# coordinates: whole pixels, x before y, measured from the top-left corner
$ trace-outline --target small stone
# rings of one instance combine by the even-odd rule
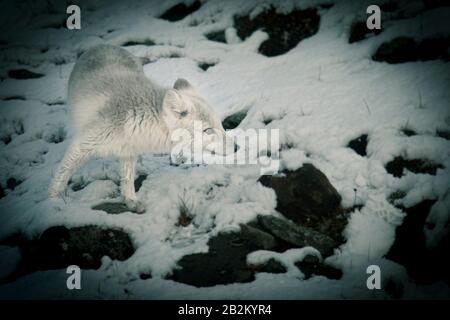
[[[32,72],[28,70],[24,69],[14,69],[8,71],[8,75],[10,78],[22,80],[23,79],[35,79],[43,77],[45,75],[38,73]]]
[[[272,258],[260,265],[252,265],[251,268],[256,272],[261,272],[278,274],[279,273],[284,273],[287,271],[285,267],[278,261]]]
[[[223,120],[222,124],[225,130],[228,130],[233,129],[239,126],[239,125],[246,116],[247,115],[247,111],[241,111],[227,117]]]
[[[305,280],[310,278],[315,275],[320,276],[324,276],[330,279],[340,279],[342,276],[342,271],[340,270],[324,264],[320,262],[320,261],[316,256],[312,255],[307,255],[303,260],[295,263],[295,264],[302,272],[305,276]]]

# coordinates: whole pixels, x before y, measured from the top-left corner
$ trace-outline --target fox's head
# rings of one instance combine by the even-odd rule
[[[198,140],[193,142],[201,143],[201,149],[217,154],[222,155],[230,154],[236,151],[237,147],[234,142],[226,133],[219,118],[213,110],[188,81],[184,79],[177,79],[172,89],[167,90],[163,100],[163,118],[172,133],[175,129],[183,129],[188,131],[193,139]],[[200,127],[200,133],[193,130],[199,130]]]

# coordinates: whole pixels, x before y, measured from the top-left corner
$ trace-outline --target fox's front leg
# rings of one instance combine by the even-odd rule
[[[138,213],[144,213],[145,209],[144,205],[140,202],[137,199],[135,192],[134,182],[135,174],[136,157],[129,156],[131,157],[123,157],[120,159],[121,165],[121,191],[124,198],[125,203],[129,209]]]

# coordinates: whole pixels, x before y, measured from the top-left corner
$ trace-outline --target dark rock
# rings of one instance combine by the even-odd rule
[[[3,246],[15,247],[18,246],[23,246],[29,242],[29,240],[21,233],[14,233],[9,236],[1,240],[0,241],[0,245]]]
[[[383,29],[374,29],[372,30],[367,28],[366,21],[357,21],[352,24],[350,31],[349,43],[352,43],[360,41],[366,39],[368,36],[373,35],[377,35],[381,33]]]
[[[151,46],[155,45],[154,41],[153,41],[149,39],[145,39],[147,40],[139,41],[128,41],[121,45],[124,46],[131,46],[140,45]]]
[[[208,33],[205,35],[208,40],[217,42],[226,43],[225,31],[223,30],[219,30],[221,31],[216,31]]]
[[[5,195],[4,191],[2,186],[0,184],[0,199],[4,197]]]
[[[298,225],[286,219],[282,219],[272,216],[258,216],[258,223],[263,226],[265,230],[279,238],[297,247],[303,247],[310,246],[316,249],[325,257],[333,254],[333,249],[339,246],[337,242],[327,235],[321,233],[310,228]]]
[[[201,253],[184,256],[178,263],[180,269],[175,270],[170,278],[175,281],[180,282],[199,287],[204,287],[239,282],[251,282],[254,278],[254,271],[247,265],[246,258],[249,253],[260,249],[270,250],[275,248],[277,241],[270,235],[254,228],[249,226],[244,226],[239,232],[225,233],[221,233],[214,237],[208,242],[209,248],[208,253]]]
[[[388,42],[381,44],[372,58],[376,61],[385,61],[389,63],[398,63],[410,61],[418,61],[417,50],[417,46],[415,40],[411,38],[407,37],[398,37]]]
[[[445,7],[450,6],[450,3],[446,0],[423,0],[423,2],[426,8],[428,9],[432,9],[440,7]]]
[[[394,261],[404,266],[407,271],[409,276],[419,284],[429,284],[438,281],[444,281],[450,285],[450,277],[448,271],[450,268],[450,259],[447,258],[450,251],[450,234],[447,234],[435,248],[429,250],[426,246],[426,237],[424,231],[426,224],[426,220],[430,210],[436,201],[434,200],[425,200],[420,203],[412,207],[405,209],[406,215],[401,226],[396,228],[396,237],[394,243],[387,254],[386,258]]]
[[[356,211],[357,210],[359,210],[360,211],[364,206],[360,204],[355,204],[352,206],[347,208],[343,208],[344,217],[346,215],[348,215]]]
[[[47,102],[47,105],[50,106],[61,106],[65,104],[65,101],[61,100],[56,100],[58,101]]]
[[[396,201],[401,199],[405,197],[406,195],[407,194],[403,191],[402,191],[396,190],[398,191],[395,191],[389,195],[388,200],[391,203],[395,205],[395,203]]]
[[[251,265],[250,267],[253,271],[258,273],[261,272],[278,274],[279,273],[284,273],[287,271],[285,267],[278,261],[272,258],[260,265]]]
[[[8,189],[13,190],[19,185],[23,182],[20,180],[15,179],[14,177],[10,177],[7,181],[6,184]]]
[[[75,264],[82,268],[93,269],[100,268],[102,256],[107,256],[114,260],[124,261],[130,257],[135,251],[128,235],[124,231],[113,229],[105,229],[95,226],[85,226],[68,229],[64,227],[53,227],[45,231],[41,236],[38,242],[30,252],[40,251],[40,255],[35,257],[44,269],[64,267],[68,265]],[[47,257],[48,261],[42,258]]]
[[[392,278],[388,278],[386,281],[386,285],[384,287],[385,292],[389,294],[393,299],[399,299],[403,296],[404,292],[404,287],[402,283]]]
[[[318,276],[322,276],[326,277],[330,279],[340,279],[342,276],[342,271],[333,267],[324,264],[320,262],[319,258],[313,255],[307,255],[303,260],[295,263],[295,264],[305,276],[305,280],[310,278],[315,275]]]
[[[9,144],[12,140],[11,135],[5,135],[1,137],[2,142],[3,141],[5,145]]]
[[[334,5],[334,3],[329,3],[325,4],[321,4],[320,7],[324,9],[329,9],[333,7]]]
[[[388,173],[389,173],[396,177],[401,177],[404,173],[404,168],[414,173],[419,173],[435,175],[437,170],[443,168],[443,166],[439,164],[436,164],[428,160],[416,159],[405,159],[402,157],[395,157],[392,161],[388,162],[385,167]]]
[[[126,204],[118,202],[105,202],[92,207],[93,210],[99,210],[104,211],[110,214],[118,214],[131,211],[126,205]]]
[[[180,53],[176,52],[172,52],[167,56],[162,56],[165,58],[180,58],[183,56]]]
[[[397,3],[394,1],[391,0],[384,3],[379,6],[382,12],[393,12],[397,10],[398,8],[398,3]]]
[[[151,279],[152,277],[152,275],[148,273],[141,273],[140,275],[140,279],[144,280]]]
[[[63,142],[65,139],[67,135],[66,130],[62,127],[57,127],[54,132],[51,132],[43,138],[49,143],[53,143],[57,144]]]
[[[399,37],[384,43],[383,42],[372,57],[373,61],[384,61],[392,64],[415,61],[424,61],[438,59],[443,59],[448,61],[449,59],[448,49],[450,44],[450,38],[434,38],[424,39],[422,42],[418,43],[413,39],[408,37]]]
[[[139,57],[139,61],[140,60],[142,66],[144,66],[145,65],[153,62],[150,58],[144,57]]]
[[[267,118],[262,121],[264,124],[265,125],[267,126],[269,124],[274,120],[270,118]]]
[[[144,181],[146,180],[147,176],[146,174],[143,174],[139,175],[137,179],[135,179],[134,184],[135,190],[137,193],[140,189]]]
[[[340,206],[341,198],[334,187],[330,183],[325,175],[311,164],[306,163],[300,168],[294,171],[287,171],[283,172],[285,175],[262,176],[259,180],[263,185],[274,189],[277,197],[277,210],[290,219],[297,223],[302,225],[315,227],[323,222],[322,219],[326,217],[331,217],[339,215],[342,211]]]
[[[237,127],[242,121],[246,116],[248,111],[246,110],[242,111],[240,111],[227,117],[223,120],[222,124],[225,130],[233,129]]]
[[[281,55],[287,52],[296,46],[300,41],[313,35],[318,31],[319,27],[320,17],[317,13],[317,9],[299,10],[295,10],[290,13],[286,14],[277,13],[275,8],[271,7],[258,15],[252,19],[248,16],[234,16],[234,25],[237,31],[237,35],[242,39],[249,37],[254,31],[261,29],[269,35],[269,39],[265,40],[259,47],[259,52],[264,55],[270,57]]]
[[[123,261],[127,259],[133,254],[135,250],[129,237],[126,233],[120,230],[112,229],[106,229],[95,226],[86,226],[67,229],[66,227],[59,226],[46,229],[38,239],[31,240],[27,240],[20,236],[13,238],[8,242],[15,241],[21,250],[22,259],[13,275],[7,279],[2,280],[5,282],[12,281],[24,275],[37,271],[57,269],[68,267],[70,265],[76,265],[83,269],[98,269],[101,265],[101,260],[103,256],[107,256],[114,260],[118,260]]]
[[[72,190],[76,192],[81,190],[85,188],[87,186],[81,181],[76,183],[72,183],[72,180],[69,180],[69,185]]]
[[[43,77],[44,75],[39,73],[35,73],[25,69],[13,69],[8,71],[8,75],[10,78],[17,79],[35,79]]]
[[[276,248],[278,244],[277,240],[271,235],[270,234],[263,231],[250,225],[241,225],[241,232],[245,235],[252,238],[252,241],[256,244],[263,249],[267,250]]]
[[[10,96],[6,97],[2,99],[3,101],[18,100],[26,100],[25,97],[21,96]]]
[[[201,2],[199,1],[194,1],[191,5],[187,5],[183,3],[180,3],[172,7],[159,17],[160,18],[165,20],[172,21],[172,22],[181,20],[192,13],[198,10],[201,6]]]
[[[438,59],[442,59],[448,61],[450,60],[449,50],[450,46],[450,38],[429,38],[422,40],[418,47],[418,56],[421,61],[425,61]]]
[[[51,22],[43,26],[42,25],[42,29],[60,29],[67,28],[67,18],[61,18],[63,19],[59,19],[56,21]]]
[[[450,131],[441,130],[437,130],[436,132],[436,136],[443,138],[447,140],[450,140]]]
[[[368,141],[368,135],[366,134],[364,134],[352,140],[348,143],[347,147],[352,149],[358,154],[362,156],[366,156],[367,154],[367,150],[366,152]]]
[[[401,133],[408,137],[417,135],[417,134],[414,130],[407,128],[405,128],[401,130]]]
[[[204,63],[199,63],[198,65],[201,69],[205,71],[211,67],[215,65],[215,63],[210,63],[202,62]]]

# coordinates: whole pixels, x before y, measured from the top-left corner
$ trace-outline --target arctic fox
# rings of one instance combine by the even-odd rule
[[[178,79],[172,88],[164,88],[149,80],[144,74],[142,66],[138,59],[123,48],[110,45],[99,45],[84,53],[76,63],[69,79],[68,90],[68,105],[72,115],[75,131],[73,139],[50,185],[49,191],[50,197],[56,197],[62,193],[75,170],[89,157],[95,155],[105,156],[114,155],[119,157],[121,169],[121,192],[125,203],[130,210],[137,212],[145,212],[143,204],[137,200],[134,185],[136,159],[138,155],[146,152],[161,153],[170,152],[172,145],[170,137],[173,131],[178,128],[183,128],[192,132],[194,121],[201,121],[204,130],[202,136],[204,148],[219,154],[229,154],[236,150],[235,144],[227,136],[219,118],[186,79]]]

